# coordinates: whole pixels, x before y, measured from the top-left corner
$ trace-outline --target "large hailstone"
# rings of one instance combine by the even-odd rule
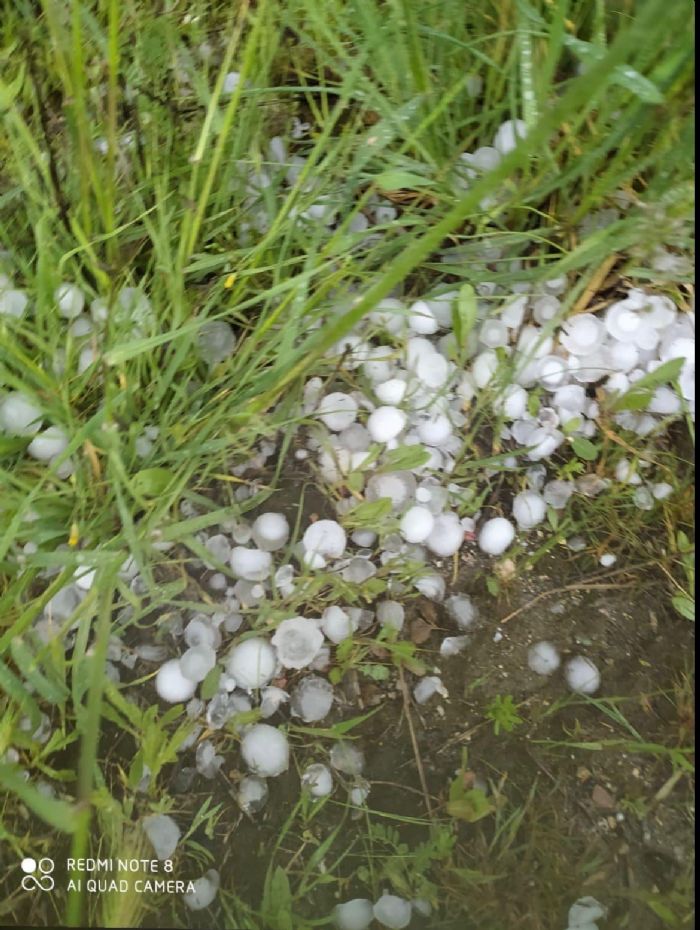
[[[559,338],[563,346],[574,356],[590,356],[600,348],[606,337],[605,327],[597,317],[589,313],[582,313],[571,318],[564,323]]]
[[[512,509],[513,515],[518,525],[521,530],[528,530],[540,524],[544,519],[546,512],[546,504],[543,497],[538,492],[531,490],[525,490],[516,495],[513,500]]]
[[[307,766],[302,775],[301,780],[302,787],[306,790],[314,797],[318,798],[330,795],[333,789],[333,784],[332,775],[328,767],[320,763],[316,763]]]
[[[427,548],[439,557],[450,557],[456,553],[464,541],[464,530],[456,513],[448,512],[439,515],[435,518],[433,528],[426,541]]]
[[[216,664],[216,652],[210,647],[206,645],[199,645],[192,647],[185,652],[180,660],[180,671],[185,678],[196,683],[203,681]]]
[[[481,550],[487,554],[495,556],[500,555],[508,549],[515,537],[515,529],[510,521],[501,517],[489,519],[483,526],[478,537],[478,544]]]
[[[51,426],[35,435],[26,450],[31,456],[39,461],[49,461],[62,453],[67,447],[69,443],[69,438],[59,427]]]
[[[198,879],[193,882],[194,889],[184,894],[183,898],[187,907],[192,910],[202,910],[210,906],[217,894],[220,882],[220,877],[218,871],[211,869]]]
[[[170,703],[187,702],[194,694],[197,686],[196,682],[184,676],[180,667],[180,660],[172,659],[163,664],[157,672],[155,682],[156,691],[161,699]]]
[[[219,320],[211,320],[203,323],[197,334],[197,347],[199,355],[205,363],[212,367],[223,361],[232,355],[236,345],[236,337],[233,329],[229,323]]]
[[[420,543],[426,540],[432,532],[435,521],[433,514],[427,508],[420,506],[414,506],[407,511],[402,518],[400,524],[400,533],[407,542],[412,543]]]
[[[309,666],[319,652],[324,642],[324,637],[316,620],[299,616],[281,621],[271,641],[276,650],[280,662],[285,668],[298,669]]]
[[[348,775],[357,776],[361,775],[364,767],[364,757],[362,751],[358,749],[351,743],[347,741],[338,741],[333,746],[330,752],[330,762],[332,767],[341,772]]]
[[[256,813],[263,809],[270,793],[265,780],[255,775],[249,775],[242,778],[237,787],[236,798],[237,802],[244,813],[251,815]]]
[[[590,895],[577,900],[572,906],[569,911],[568,918],[568,926],[567,930],[597,930],[596,920],[605,918],[607,914],[607,909],[594,898]]]
[[[417,334],[426,335],[434,334],[439,328],[437,320],[433,311],[428,303],[422,300],[418,300],[412,304],[409,310],[408,324],[410,329]]]
[[[392,930],[402,930],[410,924],[412,911],[410,902],[397,896],[385,893],[378,899],[373,908],[373,913],[376,920],[383,926]]]
[[[519,119],[507,120],[502,123],[495,134],[493,146],[503,157],[516,148],[519,140],[525,138],[527,131],[526,125],[524,121]]]
[[[76,285],[68,283],[62,283],[56,290],[54,295],[58,305],[59,314],[66,319],[73,319],[81,314],[85,303],[85,298],[82,292]]]
[[[268,578],[272,570],[272,557],[269,552],[237,545],[232,551],[230,561],[232,571],[238,578],[250,581],[262,581]]]
[[[290,531],[288,521],[282,513],[268,512],[258,516],[254,522],[251,529],[252,538],[259,550],[270,552],[276,551],[284,547],[289,537]]]
[[[181,835],[180,829],[171,816],[163,814],[153,814],[143,819],[142,826],[154,850],[157,859],[162,860],[170,859],[176,848]]]
[[[600,674],[594,663],[588,658],[582,656],[578,656],[571,659],[565,666],[565,674],[567,683],[570,689],[576,693],[587,694],[592,694],[596,692],[600,685]]]
[[[332,520],[318,520],[310,525],[304,534],[302,541],[303,547],[307,554],[321,557],[324,567],[325,560],[340,558],[345,550],[346,544],[346,533],[340,524]]]
[[[278,729],[267,724],[256,724],[247,730],[241,741],[241,752],[244,760],[253,773],[263,778],[278,776],[288,769],[289,763],[289,746],[286,736]]]
[[[292,693],[290,706],[292,714],[301,718],[307,723],[317,722],[325,718],[331,710],[334,698],[333,686],[325,679],[315,675],[309,675],[302,680]]]
[[[333,920],[337,930],[367,930],[373,919],[373,909],[371,901],[358,898],[339,904],[334,908],[333,915]]]
[[[341,392],[334,392],[323,397],[316,413],[331,432],[339,432],[345,429],[355,422],[358,409],[357,403],[352,396]]]
[[[326,637],[333,643],[338,644],[353,634],[357,628],[357,621],[346,611],[336,605],[331,605],[324,610],[321,620],[321,628]]]
[[[234,648],[229,655],[226,668],[229,675],[235,679],[237,686],[244,690],[251,690],[261,688],[268,684],[274,675],[277,662],[275,650],[264,638],[254,637],[241,643]]]
[[[0,401],[0,430],[12,436],[33,436],[41,429],[42,411],[25,394],[16,391],[6,394]]]
[[[531,670],[537,674],[545,676],[552,674],[559,667],[561,660],[558,651],[554,645],[546,641],[542,641],[531,646],[528,652],[528,665]]]
[[[367,422],[367,429],[373,441],[381,443],[387,443],[395,439],[402,431],[406,424],[406,415],[398,408],[391,406],[382,406],[375,409],[370,415]]]

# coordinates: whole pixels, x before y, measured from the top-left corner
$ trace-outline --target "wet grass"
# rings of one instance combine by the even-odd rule
[[[25,441],[0,435],[0,759],[2,864],[10,878],[0,917],[5,925],[209,926],[212,918],[183,912],[180,902],[115,895],[93,900],[83,893],[34,900],[14,882],[20,857],[142,854],[139,818],[150,811],[181,813],[194,825],[177,859],[181,874],[197,874],[219,863],[234,876],[219,897],[218,926],[293,930],[320,925],[336,898],[390,886],[442,904],[430,927],[559,927],[582,887],[605,886],[601,840],[569,828],[570,783],[523,765],[523,781],[511,795],[494,768],[489,814],[470,825],[440,812],[436,825],[425,816],[418,775],[396,779],[404,800],[354,820],[339,801],[312,808],[287,787],[288,821],[263,826],[265,875],[239,879],[259,829],[231,816],[234,774],[217,787],[216,803],[182,797],[171,787],[178,749],[190,730],[175,713],[129,701],[141,678],[119,687],[103,675],[111,635],[158,634],[156,617],[207,601],[187,567],[202,554],[197,532],[264,502],[265,487],[242,503],[229,467],[247,459],[260,437],[275,436],[279,452],[271,486],[288,472],[302,379],[310,372],[332,380],[338,369],[322,355],[399,282],[456,286],[478,280],[488,269],[474,247],[485,237],[507,250],[487,275],[501,284],[571,275],[563,314],[605,298],[623,283],[648,283],[648,256],[661,244],[683,255],[692,242],[692,47],[688,3],[548,3],[377,3],[373,0],[162,4],[17,0],[3,6],[0,29],[0,269],[29,292],[33,313],[22,321],[0,317],[0,388],[26,392],[72,439],[61,461],[45,467],[24,455]],[[611,540],[627,564],[657,565],[663,598],[693,599],[690,450],[660,438],[653,463],[674,487],[661,512],[641,513],[621,484],[563,513],[531,551],[515,551],[509,577],[479,569],[501,617],[517,607],[518,581],[583,527],[590,546],[580,563],[588,576]],[[654,697],[679,716],[667,737],[626,722],[624,702],[586,702],[586,723],[537,744],[543,757],[647,755],[664,775],[625,800],[633,816],[646,815],[670,777],[689,781],[688,675]],[[79,371],[80,344],[56,315],[53,290],[66,279],[113,306],[121,285],[140,286],[152,300],[153,320],[139,335],[112,321],[91,365]],[[503,453],[486,391],[471,411],[468,437],[454,476],[474,502],[498,509]],[[682,867],[659,889],[647,874],[632,882],[616,927],[654,918],[664,926],[690,926],[691,886]],[[448,178],[459,154],[489,140],[502,120],[519,114],[529,135],[501,166],[457,199]],[[36,641],[30,630],[47,602],[81,564],[96,567],[99,581],[62,628],[77,627],[72,650]],[[239,340],[235,356],[209,371],[192,350],[203,321],[230,321]],[[289,135],[292,116],[312,124],[308,136],[289,145],[308,159],[298,180],[286,187],[267,150],[271,134]],[[401,206],[400,220],[378,225],[381,238],[366,248],[348,224],[381,190]],[[478,726],[507,751],[531,726],[530,709],[516,704],[527,723],[493,733],[507,689],[480,695]],[[416,652],[367,641],[346,662],[349,670],[368,665],[410,671]],[[635,463],[647,455],[608,423],[594,460],[598,474],[610,474],[622,456]],[[266,230],[252,232],[241,167],[268,171]],[[298,214],[326,197],[345,220],[328,236]],[[606,229],[581,231],[580,220],[611,204],[622,189],[631,205]],[[362,595],[324,580],[303,597],[362,603]],[[653,284],[687,306],[689,274],[656,275]],[[127,555],[136,560],[146,587],[136,594],[117,575]],[[158,427],[157,441],[144,459],[136,443],[147,427]],[[591,465],[569,449],[560,477]],[[234,94],[224,94],[224,75],[235,67],[242,79]],[[548,709],[546,720],[580,712],[570,703]],[[443,770],[431,791],[444,803],[449,778]],[[52,731],[47,743],[33,738],[44,714]],[[56,471],[70,457],[74,474],[61,480]],[[457,249],[449,263],[437,259],[447,246]],[[137,790],[146,764],[151,776],[144,791]]]

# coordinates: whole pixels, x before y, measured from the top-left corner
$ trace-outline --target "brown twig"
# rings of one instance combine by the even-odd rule
[[[617,261],[619,257],[615,252],[604,260],[593,275],[590,281],[572,308],[571,315],[577,314],[586,311],[589,303],[591,299],[606,279],[609,272]]]
[[[426,779],[421,757],[410,710],[410,701],[402,667],[400,665],[399,670],[399,683],[403,698],[405,716],[407,721],[415,759],[427,812],[431,820],[434,816]]]
[[[617,588],[618,589],[633,586],[636,582],[621,583],[594,582],[579,582],[554,588],[547,591],[541,592],[525,604],[508,614],[497,622],[499,626],[504,624],[530,608],[543,599],[553,595],[578,590],[597,590]],[[597,577],[604,578],[610,578],[617,575],[632,572],[632,568],[621,568]],[[634,568],[640,568],[653,563],[644,563]]]

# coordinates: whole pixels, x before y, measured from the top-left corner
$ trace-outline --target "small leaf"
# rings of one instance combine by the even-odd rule
[[[349,527],[356,528],[367,528],[376,529],[391,512],[393,504],[390,498],[381,498],[374,501],[365,501],[357,505],[347,512],[344,518],[344,524]]]
[[[222,670],[218,665],[211,669],[204,679],[201,686],[200,693],[203,700],[210,700],[217,693]]]
[[[400,470],[412,470],[426,464],[430,457],[430,453],[420,444],[406,446],[400,446],[395,449],[389,451],[384,457],[384,461],[381,469],[377,469],[378,473]]]
[[[156,497],[163,493],[176,476],[168,469],[157,467],[140,470],[132,477],[131,486],[134,494],[143,497]]]
[[[446,809],[450,816],[472,823],[477,822],[495,811],[495,806],[480,788],[471,788],[463,793],[460,798],[448,801]]]
[[[672,598],[672,603],[675,609],[685,618],[693,622],[695,621],[695,606],[694,601],[684,595],[677,595]]]
[[[588,439],[584,437],[575,437],[572,441],[572,447],[577,457],[587,461],[593,461],[598,457],[599,451],[599,447],[593,443]]]
[[[612,81],[632,93],[645,103],[660,105],[664,102],[664,97],[657,87],[647,78],[634,69],[628,66],[617,66],[612,73]]]
[[[460,288],[457,301],[452,310],[453,329],[457,343],[460,349],[466,349],[468,339],[477,319],[477,303],[475,291],[471,284],[465,284]]]
[[[374,177],[374,182],[377,187],[384,190],[391,191],[424,187],[430,184],[430,180],[417,174],[399,169],[389,169]]]
[[[612,410],[616,412],[623,410],[635,410],[644,409],[649,403],[656,388],[664,384],[676,381],[686,361],[684,358],[676,358],[663,363],[654,370],[634,383],[631,388],[613,403]]]

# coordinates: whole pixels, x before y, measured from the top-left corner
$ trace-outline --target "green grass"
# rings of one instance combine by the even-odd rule
[[[258,3],[16,0],[0,16],[0,268],[30,295],[32,313],[21,321],[0,317],[0,390],[23,390],[69,438],[70,478],[24,455],[25,441],[0,435],[0,756],[16,746],[28,783],[8,759],[0,768],[3,804],[0,840],[16,854],[49,852],[54,841],[35,830],[38,822],[59,831],[75,856],[94,850],[96,823],[113,854],[138,840],[131,821],[167,799],[163,777],[187,731],[172,719],[135,710],[125,690],[104,681],[109,637],[147,623],[157,610],[191,606],[184,564],[202,554],[198,533],[265,500],[264,488],[242,503],[229,469],[248,458],[261,436],[278,439],[272,483],[282,475],[297,427],[301,382],[309,372],[331,378],[338,362],[323,355],[395,286],[409,281],[409,292],[477,282],[486,269],[478,247],[484,236],[505,251],[488,278],[503,284],[570,273],[574,282],[561,312],[568,313],[613,252],[622,279],[645,283],[650,253],[661,244],[684,252],[692,241],[692,7],[687,3],[538,0],[527,2],[264,0]],[[113,312],[91,366],[78,370],[81,343],[56,314],[54,290],[68,280],[112,308],[122,285],[142,288],[153,309],[138,335]],[[630,504],[630,491],[616,487],[583,510],[568,510],[545,543],[551,548],[583,526],[599,544],[621,532],[624,551],[639,554],[652,522]],[[685,596],[691,587],[677,533],[687,520],[688,455],[661,443],[656,455],[677,490],[665,509],[666,550],[649,552]],[[71,653],[29,635],[46,602],[82,564],[98,568],[98,582],[63,626],[77,628]],[[458,198],[450,179],[460,153],[489,142],[502,120],[523,117],[529,136],[498,168]],[[473,490],[471,513],[502,479],[484,480],[483,469],[502,454],[481,439],[494,426],[486,393],[470,413],[469,433],[454,478]],[[271,870],[262,905],[223,895],[230,921],[247,927],[271,926],[270,898],[289,895],[292,927],[310,926],[296,909],[314,866],[291,882]],[[347,227],[363,206],[393,183],[425,194],[404,204],[401,223],[386,222],[371,248]],[[58,905],[68,926],[101,919],[109,925],[140,925],[139,901],[94,903],[78,893]],[[218,318],[235,325],[239,342],[233,357],[209,371],[193,349],[201,323]],[[267,149],[271,135],[289,136],[292,116],[311,123],[310,135],[290,145],[308,159],[295,183],[286,186]],[[152,774],[146,796],[135,793],[135,776],[110,758],[106,732],[120,731],[142,747]],[[580,220],[611,204],[622,189],[632,204],[611,227],[581,234]],[[267,229],[252,230],[247,170],[267,171],[270,183],[260,199]],[[324,199],[346,220],[333,232],[298,215]],[[147,589],[134,593],[117,572],[128,555],[136,559]],[[602,473],[628,452],[607,437],[596,452]],[[676,299],[686,300],[686,275],[654,281]],[[148,426],[159,430],[150,454],[140,458],[135,442]],[[37,792],[34,781],[43,774],[64,787],[54,799]],[[46,745],[31,738],[44,713],[50,713],[53,735]],[[353,592],[320,586],[302,596],[349,599]],[[233,68],[242,74],[236,93],[223,94],[224,75]],[[25,904],[14,895],[0,912],[5,921]],[[447,246],[456,248],[448,264],[437,259]],[[204,41],[215,50],[209,59],[197,53]],[[478,98],[469,90],[475,77],[484,85]],[[480,205],[487,195],[497,199],[487,213]],[[176,544],[164,554],[154,543]]]

